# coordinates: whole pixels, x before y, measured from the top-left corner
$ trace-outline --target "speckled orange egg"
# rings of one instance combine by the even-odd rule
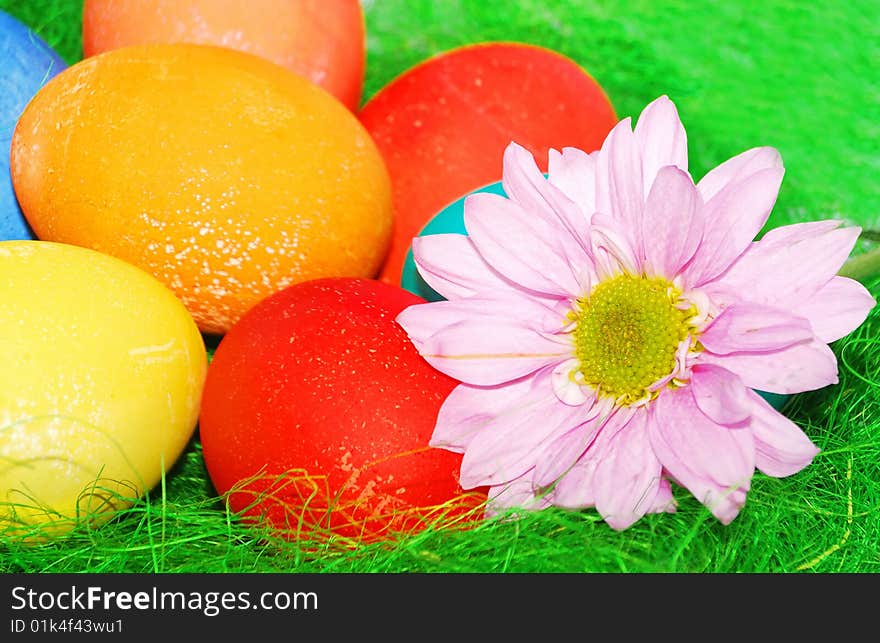
[[[382,158],[366,129],[340,102],[314,84],[260,57],[226,48],[191,44],[165,44],[121,48],[81,61],[55,77],[40,90],[22,114],[13,135],[11,161],[13,185],[24,215],[40,239],[84,246],[127,260],[159,278],[182,300],[203,332],[222,335],[250,306],[271,293],[298,282],[323,277],[372,277],[378,272],[390,242],[392,218],[390,180]]]
[[[85,0],[83,7],[83,50],[86,57],[125,46],[159,43],[186,42],[223,46],[259,55],[311,80],[331,93],[352,110],[358,106],[362,95],[365,65],[365,29],[363,11],[359,0],[172,0]]]

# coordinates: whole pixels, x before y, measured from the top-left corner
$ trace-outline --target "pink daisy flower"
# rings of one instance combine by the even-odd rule
[[[832,220],[782,226],[753,241],[768,219],[784,175],[780,155],[770,147],[752,148],[716,167],[695,184],[688,172],[686,134],[673,103],[664,95],[646,107],[633,128],[627,117],[610,132],[601,149],[591,154],[572,148],[551,151],[546,179],[527,150],[511,142],[503,158],[503,186],[508,197],[475,193],[464,202],[467,235],[445,234],[414,238],[412,251],[421,276],[447,300],[410,306],[397,318],[421,354],[434,367],[460,381],[441,407],[430,445],[463,453],[460,477],[463,488],[490,487],[487,514],[507,508],[594,507],[613,529],[623,530],[647,513],[675,510],[670,481],[687,489],[726,525],[743,507],[755,468],[772,477],[790,476],[809,464],[819,450],[800,428],[769,405],[755,390],[791,395],[837,383],[837,361],[828,345],[861,325],[875,301],[860,283],[836,274],[851,252],[860,230]]]

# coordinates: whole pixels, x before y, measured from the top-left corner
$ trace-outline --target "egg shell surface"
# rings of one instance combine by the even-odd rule
[[[324,88],[353,111],[361,101],[365,68],[365,28],[363,10],[358,0],[188,0],[85,0],[83,8],[83,53],[87,57],[125,46],[164,43],[187,42],[228,47],[260,56],[299,74]]]
[[[511,42],[490,42],[464,46],[434,56],[404,72],[376,93],[359,111],[359,118],[372,135],[382,153],[393,181],[394,229],[389,253],[379,279],[398,285],[411,240],[428,221],[446,205],[469,191],[501,179],[503,151],[512,140],[528,149],[545,172],[549,148],[576,147],[588,152],[598,149],[617,121],[614,109],[599,83],[574,61],[554,51],[537,46]]]
[[[15,125],[28,102],[48,80],[67,67],[66,63],[52,48],[27,26],[6,12],[0,11],[0,60],[4,61],[0,67],[0,155],[0,240],[16,240],[33,239],[34,235],[18,204],[11,180],[9,160],[11,141]]]
[[[395,318],[405,307],[425,301],[409,292],[377,280],[330,278],[293,285],[256,304],[222,339],[211,362],[206,380],[199,430],[207,469],[217,491],[228,496],[231,508],[286,533],[327,531],[350,538],[375,537],[416,528],[431,518],[463,516],[485,502],[485,489],[466,494],[457,483],[462,454],[428,446],[440,405],[458,382],[431,367],[418,353]]]
[[[7,533],[25,532],[37,525],[42,535],[62,535],[85,521],[99,523],[157,484],[178,458],[194,433],[207,366],[206,350],[193,318],[173,293],[151,275],[119,259],[84,248],[49,241],[0,241],[0,345],[6,366],[0,370],[0,460],[0,529]]]
[[[260,57],[226,48],[191,43],[123,47],[81,61],[62,72],[39,91],[20,118],[12,140],[11,165],[13,183],[24,214],[40,239],[86,246],[131,262],[157,277],[183,301],[204,333],[222,334],[255,302],[292,283],[327,276],[374,277],[381,265],[390,242],[392,209],[389,177],[382,158],[366,130],[340,102],[314,84]]]

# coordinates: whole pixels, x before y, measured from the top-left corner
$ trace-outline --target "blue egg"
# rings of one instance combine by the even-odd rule
[[[467,234],[464,222],[464,201],[468,195],[480,192],[485,192],[507,196],[500,181],[480,188],[462,197],[448,205],[436,215],[423,227],[418,236],[447,233]],[[401,285],[404,289],[422,297],[428,301],[440,301],[445,299],[427,284],[418,272],[410,249],[407,254],[402,272]],[[790,395],[785,395],[760,391],[755,391],[777,410],[781,410],[789,399]]]
[[[10,159],[11,141],[15,126],[22,112],[31,99],[46,82],[68,66],[65,61],[28,27],[7,13],[0,11],[0,85],[0,184],[0,240],[34,239],[35,235],[27,223],[15,196],[10,173]]]
[[[479,192],[491,193],[506,196],[500,181],[482,187],[467,194],[446,206],[423,227],[418,236],[448,233],[466,234],[466,229],[464,223],[464,201],[466,197]],[[401,279],[401,287],[429,301],[439,301],[444,298],[430,287],[419,274],[412,255],[412,248],[410,247],[404,262]]]

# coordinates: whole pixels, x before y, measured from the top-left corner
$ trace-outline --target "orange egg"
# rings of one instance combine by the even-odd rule
[[[55,77],[38,92],[23,113],[13,134],[11,160],[13,185],[25,216],[40,239],[84,246],[127,260],[159,278],[182,300],[204,333],[222,334],[256,301],[293,283],[323,277],[372,277],[378,272],[390,242],[392,216],[390,179],[379,151],[355,115],[320,87],[259,57],[227,48],[190,44],[166,44],[122,48],[80,61]]]
[[[362,94],[365,65],[365,29],[363,9],[357,0],[167,0],[85,0],[83,8],[83,52],[86,57],[124,46],[159,43],[188,42],[228,47],[261,56],[309,79],[326,89],[352,110],[358,106]]]

